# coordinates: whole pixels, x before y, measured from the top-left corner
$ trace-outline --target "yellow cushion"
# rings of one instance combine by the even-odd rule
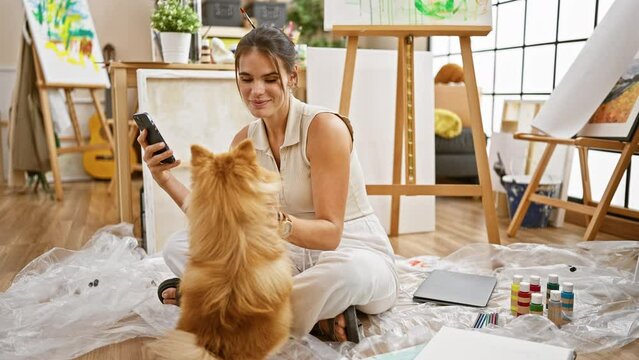
[[[451,111],[445,109],[441,109],[435,108],[435,132],[438,136],[449,139],[458,136],[462,131],[462,121],[460,117],[455,113]]]

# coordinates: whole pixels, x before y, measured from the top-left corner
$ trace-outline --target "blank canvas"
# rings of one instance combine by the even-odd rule
[[[361,163],[367,184],[391,184],[392,180],[397,60],[397,52],[389,50],[374,50],[360,49],[357,54],[351,104],[349,117],[354,129],[355,146]],[[426,52],[415,52],[415,124],[417,184],[434,184],[435,179],[434,158],[434,107],[432,65],[432,56]],[[336,111],[339,107],[345,56],[345,49],[309,48],[307,52],[307,96],[309,103],[323,106]],[[399,233],[407,233],[435,231],[435,200],[433,196],[401,196]],[[390,196],[369,196],[370,202],[386,230],[390,230]]]
[[[192,144],[200,144],[215,152],[223,152],[228,151],[232,138],[240,129],[254,119],[242,102],[236,86],[234,72],[230,71],[143,70],[138,70],[138,87],[139,111],[144,111],[150,114],[169,147],[174,150],[176,159],[182,160],[182,165],[172,170],[173,174],[189,188],[190,182],[190,148]],[[162,250],[167,239],[172,233],[186,228],[187,220],[182,210],[177,207],[173,201],[154,181],[148,168],[144,164],[143,171],[145,193],[144,195],[147,250],[150,254]]]
[[[561,347],[490,334],[483,332],[468,329],[464,330],[444,326],[439,331],[414,360],[417,360],[510,360],[518,359],[535,360],[574,360],[576,355],[574,350]]]

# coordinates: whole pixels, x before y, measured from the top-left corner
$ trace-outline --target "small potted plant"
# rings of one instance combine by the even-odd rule
[[[192,33],[196,33],[201,25],[199,18],[193,9],[189,4],[183,4],[181,0],[160,0],[155,11],[151,17],[151,24],[152,28],[160,32],[160,36],[162,49],[162,55],[165,62],[188,63],[190,45]]]

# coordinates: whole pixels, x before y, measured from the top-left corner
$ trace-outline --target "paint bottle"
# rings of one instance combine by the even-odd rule
[[[205,43],[206,44],[202,44],[201,51],[200,63],[207,64],[208,64],[212,63],[211,52],[209,45]]]
[[[517,316],[518,304],[517,305],[518,299],[518,294],[520,286],[520,282],[524,279],[522,275],[513,275],[513,279],[511,287],[511,312],[513,316]]]
[[[548,319],[558,326],[561,326],[561,319],[562,315],[561,310],[561,300],[560,302],[561,296],[559,290],[551,290],[550,298],[547,304],[548,306]]]
[[[537,293],[531,293],[530,314],[537,315],[543,315],[543,295],[539,292],[535,292]]]
[[[530,278],[530,290],[531,294],[536,293],[541,293],[540,277],[535,275],[531,275]]]
[[[530,290],[530,283],[521,281],[520,284],[520,288],[518,294],[518,307],[517,316],[529,314],[531,297]]]
[[[559,290],[559,279],[558,275],[554,274],[549,274],[548,278],[546,296],[546,309],[548,309],[548,304],[550,300],[550,295],[552,290]]]
[[[573,316],[574,302],[574,294],[573,290],[574,288],[573,283],[568,282],[564,282],[562,285],[561,297],[562,313],[562,321],[565,323],[572,321]]]

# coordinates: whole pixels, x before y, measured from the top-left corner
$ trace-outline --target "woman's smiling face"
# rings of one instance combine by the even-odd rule
[[[242,99],[248,108],[252,115],[258,118],[272,118],[287,113],[289,85],[291,77],[287,72],[278,59],[277,63],[278,69],[272,59],[267,55],[257,50],[252,50],[242,55],[239,60],[238,67],[238,85]]]

